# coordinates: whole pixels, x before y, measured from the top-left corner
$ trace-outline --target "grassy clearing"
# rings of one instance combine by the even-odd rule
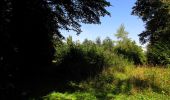
[[[70,86],[75,89],[75,92],[66,93],[62,93],[54,92],[43,97],[44,100],[170,100],[170,68],[149,67],[138,67],[128,66],[120,70],[120,68],[110,67],[109,69],[105,70],[98,76],[94,79],[90,79],[80,83],[70,82]]]
[[[122,94],[116,95],[114,99],[112,100],[170,100],[170,96],[156,93],[154,92],[149,92],[145,91],[147,92],[136,93],[138,94],[132,95]]]

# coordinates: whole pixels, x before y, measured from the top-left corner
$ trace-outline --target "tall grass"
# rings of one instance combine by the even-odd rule
[[[77,93],[83,98],[82,100],[133,100],[169,100],[170,98],[170,70],[169,68],[149,67],[144,66],[144,67],[125,66],[122,72],[119,68],[111,67],[105,70],[99,75],[95,78],[89,79],[80,83],[76,83],[72,82],[71,81],[70,86],[75,88],[76,90],[75,92],[69,93],[61,93],[60,92],[61,96],[57,93],[53,93],[50,94],[46,96],[44,100],[59,100],[61,99],[56,99],[59,97],[69,97],[71,98],[68,100],[81,100],[77,97]],[[56,94],[57,96],[58,97],[53,95]],[[55,97],[54,99],[49,99],[52,98]]]

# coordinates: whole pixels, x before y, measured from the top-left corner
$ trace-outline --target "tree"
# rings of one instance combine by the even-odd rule
[[[166,67],[168,67],[170,63],[170,47],[169,43],[165,44],[167,43],[158,42],[157,43],[153,45],[149,44],[148,43],[147,49],[147,53],[146,51],[147,55],[147,59],[149,64],[156,65],[162,65]]]
[[[84,38],[83,45],[88,46],[94,46],[95,43],[91,40],[89,40],[86,38],[85,40]]]
[[[170,22],[170,2],[169,2],[165,0],[137,0],[134,7],[133,8],[132,14],[135,15],[139,16],[146,24],[146,30],[139,34],[141,42],[144,43],[148,42],[148,41],[152,44],[158,41],[162,41],[162,37],[164,40],[165,36],[169,36],[169,32],[168,32],[170,29],[169,30]]]
[[[44,72],[47,67],[51,66],[54,53],[54,49],[52,41],[54,35],[60,38],[64,37],[60,34],[60,29],[69,30],[74,30],[78,35],[81,31],[80,27],[81,27],[80,23],[91,24],[100,24],[100,16],[109,15],[109,12],[104,8],[111,5],[105,0],[94,0],[90,1],[84,0],[1,0],[0,3],[0,46],[0,67],[1,79],[5,79],[0,85],[0,91],[4,90],[2,95],[0,99],[4,99],[9,94],[14,94],[14,97],[21,96],[24,91],[24,98],[27,94],[27,91],[22,89],[23,84],[28,84],[28,82],[34,82],[34,80],[41,79],[37,76],[42,76]],[[19,90],[19,93],[15,92]],[[16,91],[13,93],[9,92]],[[34,87],[31,88],[34,89]]]
[[[100,46],[101,45],[101,41],[100,37],[97,37],[96,40],[96,44]]]
[[[128,39],[128,35],[129,33],[125,31],[125,27],[122,23],[117,31],[118,32],[114,35],[118,38],[116,39],[120,39],[122,41],[126,41],[124,40]]]
[[[170,64],[170,61],[167,59],[170,59],[169,53],[170,45],[169,47],[170,41],[170,1],[168,0],[137,0],[134,7],[133,8],[132,14],[135,15],[139,16],[146,24],[145,28],[147,29],[140,34],[139,33],[140,39],[140,41],[143,43],[149,42],[149,44],[147,52],[148,62],[152,62],[154,64],[162,64],[160,65]]]
[[[114,35],[118,38],[116,39],[120,39],[117,41],[117,44],[114,49],[115,52],[119,55],[124,55],[122,56],[129,60],[133,62],[135,62],[133,63],[137,65],[140,64],[144,64],[145,60],[145,56],[141,47],[137,45],[135,41],[132,41],[129,37],[128,39],[128,34],[129,34],[126,30],[125,32],[125,28],[123,24],[122,24],[117,31],[118,32]]]
[[[107,37],[103,40],[103,44],[102,44],[104,49],[107,50],[112,51],[114,44],[114,42],[108,37]]]

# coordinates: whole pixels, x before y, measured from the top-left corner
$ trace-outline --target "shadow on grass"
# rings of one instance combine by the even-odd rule
[[[25,76],[17,82],[17,86],[18,98],[20,98],[23,100],[29,100],[33,98],[36,100],[41,100],[41,97],[46,95],[54,91],[61,92],[61,93],[68,92],[73,92],[77,90],[73,87],[70,86],[70,81],[79,82],[85,80],[90,77],[94,77],[98,72],[91,74],[87,69],[80,69],[82,68],[76,69],[77,68],[81,66],[78,63],[77,66],[74,62],[73,66],[72,66],[69,64],[65,64],[66,66],[54,66],[50,68],[42,70],[38,70],[38,72],[33,72],[29,74],[25,74],[27,75]],[[87,66],[90,68],[93,68],[92,65]],[[68,68],[67,68],[68,66],[69,65],[72,67]]]
[[[157,85],[153,82],[148,80],[143,80],[136,78],[132,77],[132,78],[124,80],[118,80],[115,82],[115,86],[116,86],[113,92],[115,94],[123,93],[130,94],[131,94],[132,87],[133,88],[134,88],[141,91],[149,89],[152,89],[152,91],[158,93],[162,93],[162,91],[167,91],[165,90],[164,90]]]

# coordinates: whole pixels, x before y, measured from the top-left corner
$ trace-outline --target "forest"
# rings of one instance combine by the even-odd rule
[[[129,37],[129,33],[124,24],[120,25],[115,34],[111,34],[117,39],[114,40],[109,37],[102,39],[98,36],[94,41],[87,38],[82,41],[74,41],[72,36],[64,37],[61,30],[74,31],[77,35],[82,33],[81,24],[101,24],[101,17],[112,15],[106,8],[112,6],[110,2],[106,0],[24,0],[1,0],[0,3],[0,80],[0,100],[170,100],[170,0],[137,0],[133,6],[131,14],[141,19],[145,25],[145,29],[138,36],[141,44],[147,44],[146,49],[145,50]]]

